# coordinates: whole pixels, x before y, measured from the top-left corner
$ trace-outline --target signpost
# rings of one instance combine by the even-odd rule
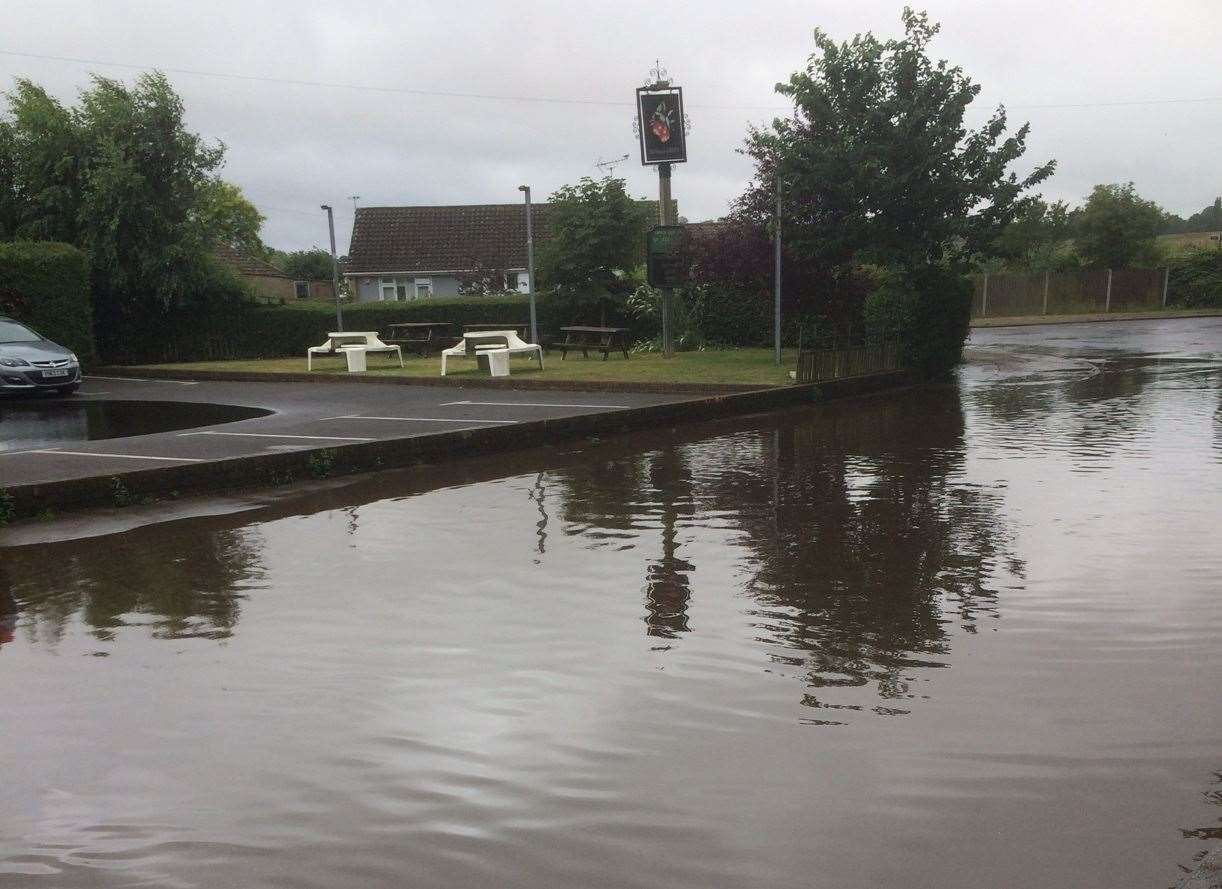
[[[650,256],[653,257],[653,240],[655,232],[676,228],[671,195],[671,164],[687,162],[686,139],[686,118],[684,114],[682,88],[671,85],[668,76],[659,63],[651,73],[651,83],[636,90],[637,106],[637,125],[642,165],[657,165],[659,178],[659,226],[650,232]],[[672,326],[671,320],[674,282],[657,284],[662,290],[663,354],[666,358],[673,357]],[[650,260],[650,280],[652,284],[654,263]],[[674,236],[659,235],[663,240]]]

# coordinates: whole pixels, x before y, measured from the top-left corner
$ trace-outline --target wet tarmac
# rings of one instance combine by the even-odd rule
[[[12,767],[0,798],[0,884],[17,886],[502,887],[1106,887],[1169,886],[1222,838],[1222,549],[1216,543],[1222,504],[1222,321],[978,331],[959,381],[853,401],[463,460],[417,472],[383,472],[224,512],[75,540],[0,547],[0,754]]]

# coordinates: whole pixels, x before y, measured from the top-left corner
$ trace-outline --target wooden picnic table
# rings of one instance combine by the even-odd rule
[[[383,340],[388,344],[399,345],[424,357],[432,351],[439,351],[453,345],[454,339],[451,333],[451,325],[447,322],[402,322],[388,325]]]
[[[602,352],[603,360],[607,360],[610,351],[621,351],[625,359],[629,358],[627,337],[629,332],[629,328],[615,327],[570,326],[559,328],[565,339],[556,345],[562,352],[562,360],[567,357],[567,350],[580,350],[584,357],[588,357],[588,350]]]

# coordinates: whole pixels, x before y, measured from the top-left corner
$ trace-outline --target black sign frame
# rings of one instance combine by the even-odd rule
[[[636,89],[641,162],[644,166],[687,162],[686,133],[684,123],[682,87],[649,86]]]
[[[687,245],[687,234],[686,227],[682,225],[657,225],[649,230],[646,238],[647,276],[650,286],[663,289],[671,289],[682,286],[687,281],[689,260]],[[655,248],[656,235],[674,236],[672,249],[660,250]]]

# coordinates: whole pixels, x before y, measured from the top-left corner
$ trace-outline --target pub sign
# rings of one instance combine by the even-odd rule
[[[681,87],[643,87],[636,89],[642,164],[649,165],[686,162],[687,158]]]
[[[651,286],[665,289],[683,286],[688,277],[688,260],[686,230],[684,226],[655,226],[647,233],[647,274],[648,282]]]

